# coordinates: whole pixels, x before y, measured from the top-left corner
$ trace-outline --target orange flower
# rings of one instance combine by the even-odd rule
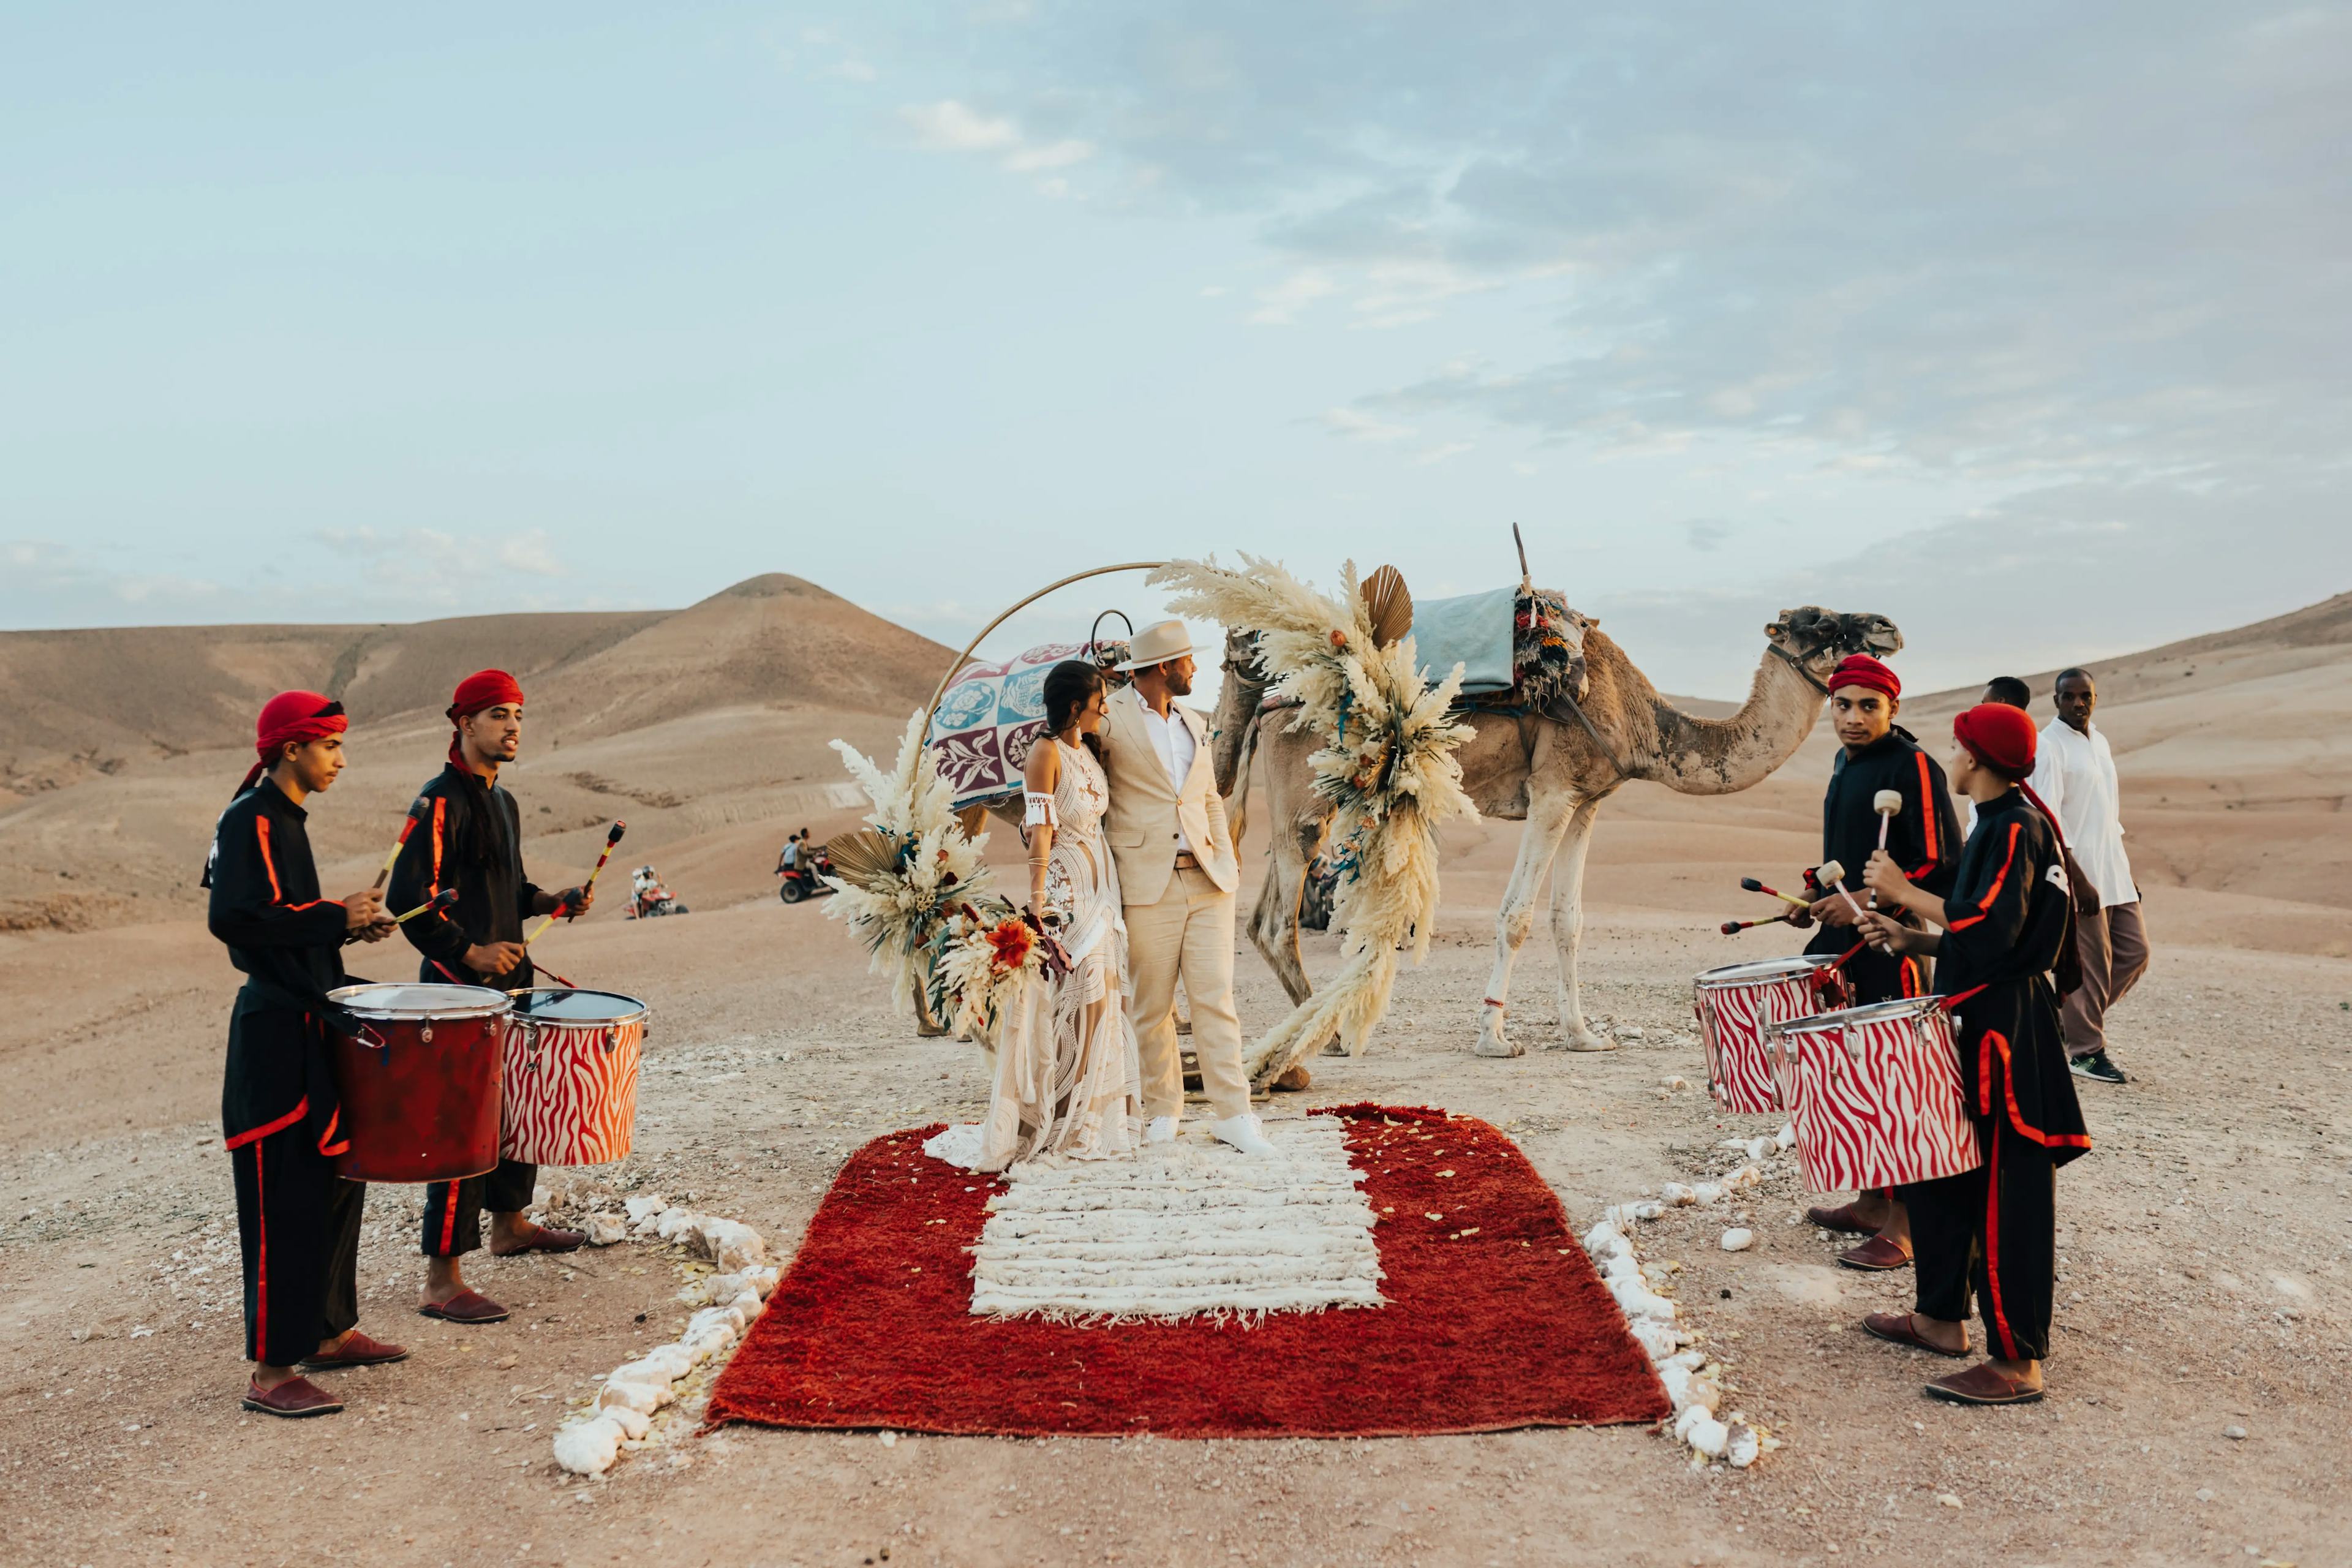
[[[1021,967],[1027,961],[1034,942],[1028,927],[1019,919],[1003,921],[986,932],[992,950],[994,965],[1000,969],[1010,970]]]
[[[1335,649],[1344,649],[1348,645],[1348,638],[1343,629],[1334,628],[1329,634],[1329,640]]]

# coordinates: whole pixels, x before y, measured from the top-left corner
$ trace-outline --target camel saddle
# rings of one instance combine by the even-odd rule
[[[1414,602],[1412,632],[1425,679],[1439,680],[1458,663],[1465,668],[1458,708],[1491,711],[1548,711],[1564,698],[1571,704],[1582,700],[1588,686],[1582,637],[1593,620],[1569,606],[1558,591],[1506,588],[1475,595]]]

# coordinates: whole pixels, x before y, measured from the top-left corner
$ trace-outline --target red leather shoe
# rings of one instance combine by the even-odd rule
[[[519,1245],[502,1249],[494,1244],[490,1248],[492,1255],[498,1257],[511,1257],[535,1251],[563,1253],[577,1250],[584,1245],[586,1238],[584,1232],[533,1226],[527,1237]]]
[[[243,1409],[286,1418],[304,1418],[339,1412],[344,1408],[342,1402],[301,1376],[297,1376],[265,1392],[249,1381],[247,1392],[242,1402]]]
[[[1866,1332],[1886,1342],[1950,1358],[1964,1357],[1969,1353],[1964,1339],[1961,1348],[1955,1350],[1947,1349],[1927,1341],[1917,1333],[1913,1315],[1909,1312],[1893,1313],[1874,1311],[1865,1315],[1862,1324]]]
[[[418,1309],[420,1315],[460,1324],[486,1324],[505,1321],[510,1314],[503,1306],[468,1288],[446,1302],[422,1304]]]
[[[404,1347],[375,1341],[359,1331],[353,1330],[348,1333],[337,1350],[327,1354],[306,1357],[297,1364],[301,1371],[324,1370],[389,1363],[405,1359],[408,1353]]]
[[[1926,1384],[1923,1391],[1930,1396],[1958,1404],[1984,1405],[2022,1404],[2042,1401],[2044,1391],[2018,1383],[1984,1363]]]
[[[1863,1271],[1882,1271],[1896,1269],[1910,1265],[1913,1256],[1907,1247],[1893,1242],[1883,1237],[1874,1235],[1864,1241],[1839,1253],[1836,1259],[1843,1266]]]
[[[1856,1206],[1853,1202],[1831,1207],[1816,1206],[1807,1208],[1805,1221],[1814,1226],[1836,1232],[1868,1236],[1874,1235],[1879,1228],[1877,1225],[1864,1222],[1856,1216]]]

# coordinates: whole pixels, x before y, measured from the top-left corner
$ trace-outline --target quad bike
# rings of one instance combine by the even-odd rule
[[[810,898],[829,895],[835,890],[822,879],[833,873],[833,866],[829,858],[820,847],[796,867],[787,868],[781,865],[777,868],[781,900],[787,904],[795,904]]]
[[[689,913],[688,905],[674,898],[661,883],[651,866],[639,867],[633,877],[633,889],[629,902],[624,910],[624,919],[640,919]]]

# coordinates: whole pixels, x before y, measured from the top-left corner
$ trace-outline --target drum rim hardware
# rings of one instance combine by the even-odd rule
[[[385,1022],[418,1022],[429,1028],[433,1022],[498,1016],[509,1012],[513,1005],[507,994],[490,987],[407,982],[377,982],[337,987],[327,994],[328,999],[356,1018]],[[362,999],[369,994],[394,991],[433,991],[446,994],[470,994],[486,1000],[459,1002],[449,1005],[421,1005],[401,1006],[371,1005]]]
[[[1696,989],[1705,991],[1763,981],[1804,977],[1837,963],[1832,956],[1822,954],[1800,954],[1779,958],[1753,960],[1705,971],[1693,979]]]

